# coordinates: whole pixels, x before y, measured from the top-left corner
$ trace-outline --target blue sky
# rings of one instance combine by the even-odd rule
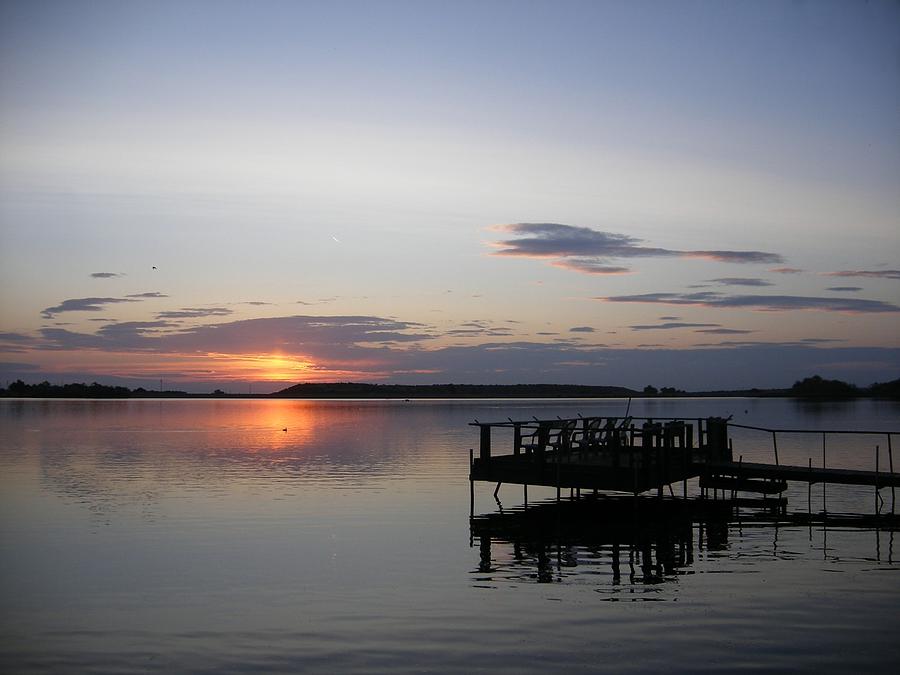
[[[0,5],[0,378],[150,382],[162,379],[184,388],[272,389],[301,380],[448,382],[570,382],[691,387],[783,386],[813,372],[863,383],[900,375],[900,32],[900,3],[849,2],[481,2],[475,3],[155,2],[5,2]],[[701,376],[691,363],[717,363]]]

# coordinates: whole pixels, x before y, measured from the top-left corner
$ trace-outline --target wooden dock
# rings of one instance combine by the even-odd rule
[[[779,494],[785,491],[788,482],[817,483],[872,486],[876,490],[900,487],[900,473],[893,472],[892,439],[899,432],[869,431],[773,430],[734,424],[730,426],[772,433],[775,463],[753,463],[734,460],[729,420],[717,417],[668,419],[624,417],[579,417],[564,419],[471,423],[479,428],[480,442],[478,454],[470,456],[470,482],[480,481],[538,486],[555,487],[559,499],[561,489],[621,492],[637,495],[654,489],[661,498],[665,486],[674,497],[673,484],[682,483],[682,496],[687,497],[687,480],[698,479],[702,495],[709,489],[735,493]],[[875,471],[819,466],[792,466],[778,462],[777,433],[813,433],[826,435],[843,433],[872,434],[886,438],[888,471],[879,471],[877,452]],[[507,453],[494,453],[494,432],[499,430],[508,437]]]

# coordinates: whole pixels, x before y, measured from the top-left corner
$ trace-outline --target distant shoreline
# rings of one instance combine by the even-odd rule
[[[156,391],[139,388],[133,390],[119,386],[75,384],[55,385],[45,382],[33,385],[18,381],[0,391],[0,397],[12,398],[129,399],[356,399],[365,400],[492,399],[594,399],[741,398],[784,398],[838,400],[862,398],[900,399],[900,379],[863,388],[842,382],[825,380],[816,376],[796,383],[789,389],[738,389],[689,392],[668,387],[657,390],[649,385],[644,391],[612,386],[538,384],[500,385],[445,384],[413,385],[354,383],[302,383],[268,394],[246,394],[230,393],[219,390],[209,393],[190,393],[176,390]]]

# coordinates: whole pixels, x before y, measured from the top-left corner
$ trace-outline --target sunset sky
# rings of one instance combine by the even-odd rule
[[[544,382],[696,389],[785,386],[813,373],[863,384],[900,378],[900,2],[300,2],[122,2],[4,2],[0,11],[0,380],[88,381],[203,391],[268,392],[301,381],[509,383]]]

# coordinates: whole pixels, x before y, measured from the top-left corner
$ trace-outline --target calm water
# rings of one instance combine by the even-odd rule
[[[469,522],[468,450],[478,439],[468,422],[576,414],[622,414],[624,402],[126,401],[3,401],[0,407],[0,670],[6,672],[526,672],[599,669],[617,672],[791,670],[844,672],[851,668],[894,672],[900,653],[900,543],[890,531],[759,522],[751,518],[713,525],[680,521],[664,527],[629,524],[614,510],[598,514],[596,526],[571,527],[564,536],[514,525],[522,487],[504,486],[495,502],[492,485],[476,485],[475,514],[504,514],[497,537],[474,537]],[[900,408],[896,403],[864,401],[813,406],[782,400],[707,399],[633,402],[632,415],[735,415],[735,421],[772,427],[900,430]],[[828,439],[826,461],[837,466],[874,468],[876,443],[882,447],[881,468],[887,466],[886,437]],[[782,463],[822,463],[821,435],[778,438]],[[872,488],[826,487],[828,511],[873,512]],[[735,435],[735,456],[770,462],[771,436],[747,431]],[[807,511],[807,486],[791,486],[789,510]],[[822,510],[822,487],[813,487],[812,509]],[[556,494],[531,488],[530,503]],[[881,491],[890,510],[890,490]]]

